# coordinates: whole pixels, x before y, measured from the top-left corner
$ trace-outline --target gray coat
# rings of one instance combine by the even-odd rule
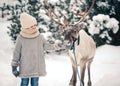
[[[14,50],[13,57],[11,65],[14,66],[18,66],[19,68],[20,75],[19,76],[23,78],[30,77],[37,77],[46,75],[46,68],[45,64],[44,51],[47,50],[54,50],[55,48],[54,46],[50,46],[52,45],[48,43],[47,42],[42,35],[40,35],[34,38],[27,38],[23,37],[20,35],[17,37],[15,49]]]

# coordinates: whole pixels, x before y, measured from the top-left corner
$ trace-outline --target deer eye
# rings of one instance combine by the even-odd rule
[[[75,30],[74,32],[76,33],[78,31]]]
[[[71,32],[75,33],[78,31],[74,30]]]

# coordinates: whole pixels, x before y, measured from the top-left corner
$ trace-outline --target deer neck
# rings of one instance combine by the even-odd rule
[[[75,47],[75,43],[77,40],[77,45],[81,44],[80,43],[80,36],[79,34],[77,38],[76,38],[72,36],[72,43],[71,50]]]

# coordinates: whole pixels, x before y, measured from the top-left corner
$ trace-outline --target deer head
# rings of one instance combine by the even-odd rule
[[[85,19],[88,14],[89,16],[89,12],[90,13],[92,9],[94,4],[94,0],[91,0],[91,6],[88,7],[82,0],[78,0],[82,2],[80,3],[82,3],[86,6],[87,6],[84,12],[80,10],[79,12],[75,13],[73,13],[74,15],[82,17],[78,20],[80,21],[75,22],[74,24],[70,24],[67,20],[66,16],[63,14],[61,13],[63,12],[59,12],[63,15],[63,20],[61,23],[60,20],[59,16],[56,15],[58,14],[56,14],[54,9],[55,9],[53,5],[49,11],[47,9],[43,9],[45,10],[47,14],[51,19],[52,20],[62,26],[61,27],[61,28],[64,35],[65,40],[66,40],[70,43],[72,44],[74,40],[77,40],[79,33],[79,32],[83,27],[84,26],[83,22]],[[47,0],[44,2],[48,7],[49,5],[47,2],[49,1]]]

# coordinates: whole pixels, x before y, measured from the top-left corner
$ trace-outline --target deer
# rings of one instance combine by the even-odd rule
[[[85,30],[81,29],[84,27],[83,21],[85,20],[86,16],[88,16],[92,9],[94,5],[94,0],[91,0],[91,4],[89,8],[88,6],[83,13],[81,10],[80,12],[76,14],[74,13],[76,15],[81,16],[80,20],[79,21],[74,23],[75,24],[70,24],[67,20],[65,16],[66,15],[62,15],[64,16],[64,19],[62,23],[61,23],[59,18],[55,12],[54,7],[52,7],[50,11],[49,11],[45,9],[45,11],[47,14],[51,19],[52,20],[62,26],[62,31],[64,36],[64,40],[70,45],[70,49],[68,51],[70,59],[72,66],[72,76],[69,83],[69,86],[76,86],[77,80],[77,76],[76,67],[78,66],[79,66],[80,72],[80,80],[82,84],[82,86],[84,86],[84,80],[86,67],[88,71],[88,80],[87,84],[88,86],[92,86],[91,78],[91,74],[90,70],[91,68],[91,64],[93,61],[95,54],[96,48],[96,44],[92,38],[92,37],[88,35],[85,31]],[[75,47],[75,53],[77,64],[77,66],[75,64],[75,60],[73,51],[73,47]],[[44,3],[48,5],[47,0],[45,0],[47,1]],[[55,17],[57,18],[53,18],[53,14]],[[79,0],[81,1],[83,0]]]

